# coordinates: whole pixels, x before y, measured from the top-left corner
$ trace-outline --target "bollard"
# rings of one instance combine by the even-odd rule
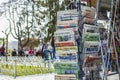
[[[17,77],[16,73],[17,74],[16,66],[16,62],[18,61],[14,60],[14,77],[16,80],[16,75]]]

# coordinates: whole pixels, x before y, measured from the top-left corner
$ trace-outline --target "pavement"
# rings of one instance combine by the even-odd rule
[[[8,76],[0,74],[0,80],[55,80],[55,76],[54,78],[55,74],[56,73],[51,73],[49,74],[39,74],[35,75],[23,76],[17,77],[15,78],[11,76]],[[115,74],[115,75],[108,76],[107,79],[108,80],[119,80],[118,75],[119,74]]]
[[[35,75],[23,76],[17,77],[15,78],[11,76],[8,76],[0,74],[0,80],[56,80],[54,79],[55,73],[51,73],[49,74],[39,74]]]
[[[116,74],[114,75],[109,76],[108,75],[107,80],[119,80],[119,78],[118,74]]]
[[[109,72],[109,74],[107,76],[107,80],[119,80],[119,75],[114,72]],[[101,72],[100,74],[103,79],[103,76]],[[111,74],[111,75],[110,76],[110,74]]]

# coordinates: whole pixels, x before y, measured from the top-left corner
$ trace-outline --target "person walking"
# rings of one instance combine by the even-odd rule
[[[52,37],[51,42],[52,49],[53,59],[56,59],[56,54],[55,56],[56,50],[55,45],[55,41],[54,37]]]

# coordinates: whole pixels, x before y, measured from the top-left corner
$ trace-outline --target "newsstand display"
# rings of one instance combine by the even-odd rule
[[[78,75],[77,60],[77,49],[76,40],[76,36],[78,36],[78,31],[77,33],[78,28],[77,26],[78,20],[78,13],[76,9],[74,10],[58,11],[57,14],[56,32],[54,33],[55,37],[56,53],[56,55],[59,60],[59,62],[55,62],[54,65],[55,70],[56,74],[55,76],[55,80],[77,80]]]
[[[107,6],[107,8],[102,8],[106,6],[105,5],[100,6],[100,0],[96,0],[93,0],[91,5],[90,7],[82,5],[78,6],[79,10],[74,9],[72,10],[58,11],[57,16],[57,20],[55,36],[56,52],[57,57],[60,61],[56,61],[54,65],[56,74],[55,76],[55,80],[79,80],[79,78],[87,80],[107,80],[108,76],[111,75],[118,74],[120,80],[120,64],[119,66],[120,58],[120,23],[119,18],[120,20],[120,14],[119,16],[120,11],[119,7],[118,0],[111,0],[111,5]],[[94,7],[93,2],[95,1],[96,5],[96,8],[92,8]],[[81,38],[77,41],[77,40],[78,38]],[[106,3],[109,4],[110,2]],[[83,73],[82,71],[83,68]]]

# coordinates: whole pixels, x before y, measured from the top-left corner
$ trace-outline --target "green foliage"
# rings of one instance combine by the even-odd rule
[[[49,72],[48,69],[49,68],[38,66],[29,66],[21,65],[17,65],[16,70],[17,76],[23,76],[28,75],[41,74],[45,74],[50,72],[50,73],[54,72],[54,70],[52,67]],[[3,70],[4,68],[4,72],[1,73],[3,74],[13,76],[14,76],[14,67],[15,66],[11,65],[6,66],[4,63],[2,66],[1,64],[0,71],[2,69]]]
[[[64,0],[66,1],[63,1],[60,7],[60,10],[65,10],[65,6],[66,6],[68,10],[69,0]]]
[[[62,10],[64,10],[64,5],[68,6],[69,2],[68,0],[63,1],[61,5],[59,1],[58,3],[59,0],[43,0],[45,1],[40,1],[40,5],[48,9],[40,13],[42,14],[49,17],[47,18],[51,20],[47,21],[49,22],[45,24],[46,27],[45,28],[49,27],[48,28],[48,33],[47,37],[44,38],[44,41],[48,42],[54,34],[54,33],[56,30],[57,14],[57,11]]]

